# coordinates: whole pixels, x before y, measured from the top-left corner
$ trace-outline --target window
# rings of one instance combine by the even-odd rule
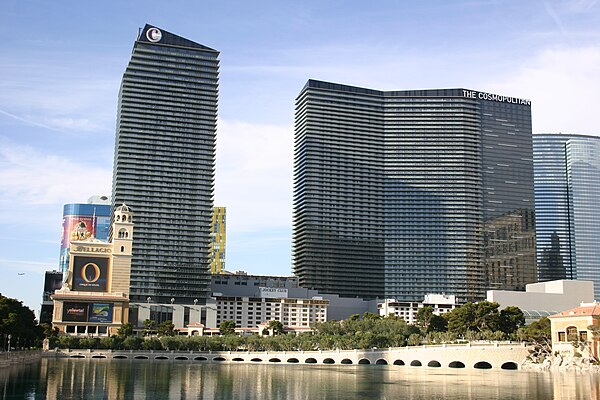
[[[581,331],[579,334],[580,341],[584,341],[583,342],[587,341],[587,331]]]
[[[566,329],[567,341],[571,342],[572,341],[577,341],[578,339],[578,333],[577,328],[572,326],[573,327],[569,327]]]
[[[565,342],[566,340],[566,333],[564,332],[558,332],[558,341],[561,342]]]

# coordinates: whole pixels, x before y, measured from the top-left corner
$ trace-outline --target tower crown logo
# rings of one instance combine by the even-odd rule
[[[161,40],[162,36],[162,32],[157,28],[151,28],[147,30],[146,35],[147,39],[151,42],[158,42]]]

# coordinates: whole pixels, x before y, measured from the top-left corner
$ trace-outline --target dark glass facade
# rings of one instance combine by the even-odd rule
[[[459,89],[420,90],[383,92],[310,80],[297,99],[294,204],[294,269],[303,286],[344,295],[365,297],[384,296],[407,301],[422,300],[427,293],[456,294],[461,301],[482,299],[485,288],[524,289],[525,283],[536,282],[533,179],[530,106],[528,101]],[[371,238],[372,247],[363,246],[367,238]],[[351,215],[341,212],[352,209]]]
[[[597,249],[600,242],[600,212],[597,204],[600,197],[600,138],[592,136],[553,134],[539,134],[534,136],[535,187],[538,243],[537,255],[539,266],[539,280],[569,279],[590,280],[594,281],[596,299],[600,299],[600,254]]]
[[[295,130],[293,246],[294,270],[302,287],[317,289],[324,293],[334,293],[350,297],[358,296],[371,298],[381,296],[384,290],[384,280],[383,261],[384,257],[383,192],[384,129],[383,108],[380,95],[373,91],[359,89],[355,91],[345,90],[340,85],[310,82],[297,99]]]
[[[134,44],[131,59],[123,77],[119,98],[113,181],[113,204],[127,204],[136,214],[136,237],[133,243],[130,299],[134,302],[142,302],[167,303],[172,299],[177,303],[191,303],[197,298],[201,303],[209,294],[210,274],[209,270],[210,226],[212,218],[219,63],[217,51],[147,24],[140,32]]]

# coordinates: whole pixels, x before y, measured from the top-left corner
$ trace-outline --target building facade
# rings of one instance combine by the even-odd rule
[[[329,304],[328,300],[320,298],[302,299],[282,297],[273,297],[268,294],[263,294],[256,297],[234,297],[220,296],[216,297],[217,311],[217,325],[224,321],[230,320],[235,322],[237,328],[253,328],[273,320],[280,321],[284,327],[299,328],[309,328],[315,323],[327,321],[327,309]],[[279,295],[285,291],[284,289]]]
[[[133,235],[133,215],[130,209],[124,204],[115,209],[112,226],[113,236],[109,242],[97,240],[93,237],[71,240],[69,248],[70,260],[63,286],[52,295],[53,308],[52,326],[62,334],[78,336],[113,336],[123,324],[128,322],[129,314],[129,285]]]
[[[217,51],[153,26],[147,25],[141,29],[133,47],[131,58],[124,74],[119,95],[113,178],[113,204],[127,203],[136,214],[136,240],[133,248],[130,299],[139,304],[204,304],[209,295],[210,271],[211,224],[213,199],[219,60]]]
[[[421,302],[400,302],[394,299],[386,299],[377,305],[380,317],[387,317],[391,315],[404,319],[409,324],[417,324],[417,314],[420,308],[431,307],[433,315],[442,315],[457,307],[455,295],[430,294],[425,296],[424,300]]]
[[[355,314],[372,313],[377,313],[377,301],[343,297],[335,294],[324,294],[314,290],[301,287],[297,276],[250,275],[242,271],[234,273],[226,272],[212,276],[211,287],[213,296],[217,304],[217,319],[219,323],[224,320],[233,320],[239,328],[253,328],[262,322],[277,319],[289,328],[304,328],[314,322],[323,322],[323,316],[328,320],[343,320]]]
[[[226,259],[226,207],[214,207],[211,227],[212,242],[210,266],[212,274],[219,274],[225,271],[226,267],[225,263]]]
[[[587,303],[594,301],[594,283],[590,281],[562,280],[557,280],[530,284],[526,285],[526,291],[488,290],[486,301],[495,302],[499,304],[501,309],[510,306],[514,306],[518,307],[523,311],[527,324],[545,317],[555,314],[564,309],[576,307],[583,302]]]
[[[484,298],[485,288],[521,289],[537,279],[535,256],[535,230],[530,101],[463,89],[408,90],[386,92],[310,80],[296,99],[294,190],[293,265],[302,286],[345,296],[394,298],[401,301],[418,301],[429,293],[446,293],[456,295],[459,302]]]
[[[576,356],[576,352],[580,356],[595,358],[597,361],[600,357],[600,338],[596,336],[591,328],[600,329],[600,304],[596,302],[582,303],[577,307],[550,316],[552,341],[552,349],[553,353],[563,356]]]
[[[39,323],[52,324],[53,308],[53,302],[51,297],[57,289],[61,289],[63,281],[63,272],[57,271],[46,271],[45,274],[44,285],[44,289],[42,297],[42,302],[40,310]]]
[[[600,239],[600,211],[597,205],[600,195],[600,137],[577,135],[549,134],[537,134],[533,136],[534,150],[535,184],[538,245],[537,254],[539,269],[539,280],[566,279],[591,280],[595,285],[595,299],[600,298],[600,254],[597,250]]]

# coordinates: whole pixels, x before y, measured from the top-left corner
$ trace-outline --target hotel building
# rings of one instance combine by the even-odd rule
[[[173,316],[173,305],[194,305],[193,310],[205,303],[209,295],[210,271],[211,225],[213,197],[219,62],[218,51],[150,25],[146,25],[139,33],[133,47],[131,58],[123,76],[119,97],[113,179],[113,204],[126,203],[136,213],[136,240],[133,245],[130,296],[132,302],[139,304],[139,319],[145,314],[185,321],[185,317]]]
[[[343,296],[368,298],[383,297],[406,301],[420,301],[428,293],[455,294],[458,303],[485,298],[485,288],[523,290],[526,284],[537,281],[535,253],[535,230],[531,126],[531,106],[528,100],[463,89],[380,91],[325,82],[309,80],[296,100],[295,131],[293,243],[293,267],[303,287]]]
[[[52,324],[61,334],[76,335],[108,336],[114,335],[123,324],[128,322],[129,312],[129,286],[133,233],[133,216],[131,210],[124,204],[115,209],[112,226],[113,238],[108,242],[99,240],[93,237],[71,240],[69,247],[70,260],[62,288],[55,291],[51,298],[53,302],[53,311]]]

